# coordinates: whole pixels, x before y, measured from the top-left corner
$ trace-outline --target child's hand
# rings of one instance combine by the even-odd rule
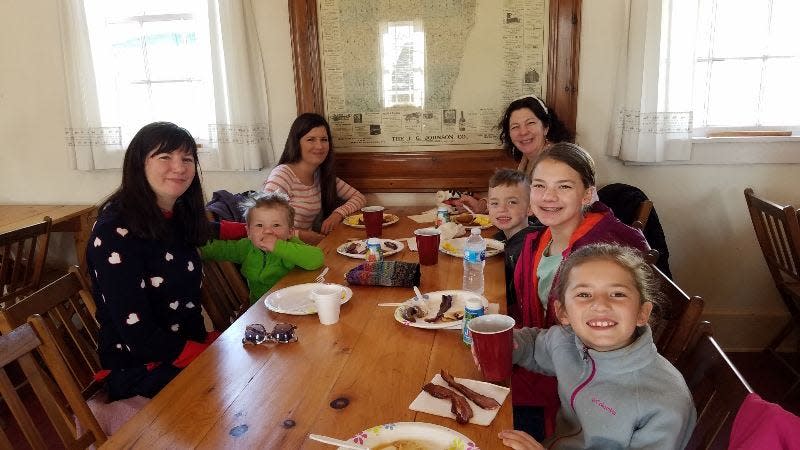
[[[515,430],[505,430],[498,433],[498,437],[501,439],[503,444],[516,450],[544,450],[544,447],[531,436],[524,432]]]
[[[257,239],[253,240],[253,243],[255,246],[263,251],[272,252],[274,249],[275,244],[279,239],[275,235],[271,234],[263,234]]]
[[[323,235],[326,235],[333,231],[338,224],[341,223],[344,217],[338,212],[334,212],[323,221],[321,225],[321,230],[320,230]]]
[[[474,197],[467,195],[462,195],[460,198],[453,201],[453,207],[454,205],[459,212],[467,212],[465,208],[462,207],[464,204],[476,213],[484,213],[484,204],[478,199]]]

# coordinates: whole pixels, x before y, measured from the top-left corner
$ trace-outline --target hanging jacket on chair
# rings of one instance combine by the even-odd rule
[[[639,188],[621,183],[613,183],[598,189],[599,200],[609,207],[620,221],[631,226],[637,218],[637,213],[641,202],[648,199],[647,195]],[[643,234],[651,248],[659,252],[659,256],[655,265],[672,280],[672,275],[668,264],[669,253],[664,232],[657,214],[655,207],[653,207],[643,230]]]

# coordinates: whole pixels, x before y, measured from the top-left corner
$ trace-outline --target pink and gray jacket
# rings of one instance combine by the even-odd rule
[[[629,346],[614,351],[600,352],[587,348],[569,327],[555,326],[548,329],[525,328],[514,331],[514,340],[518,347],[513,354],[513,362],[530,370],[558,378],[558,392],[562,406],[558,414],[555,433],[542,442],[546,448],[561,449],[577,449],[598,448],[607,449],[684,449],[696,424],[696,413],[690,392],[680,372],[656,351],[649,326],[639,327],[639,337]]]

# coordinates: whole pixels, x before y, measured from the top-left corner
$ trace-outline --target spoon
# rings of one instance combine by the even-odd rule
[[[313,434],[309,434],[309,438],[316,441],[331,445],[335,445],[343,448],[355,450],[369,450],[369,447],[357,444],[353,442],[347,441],[342,440],[322,435]]]

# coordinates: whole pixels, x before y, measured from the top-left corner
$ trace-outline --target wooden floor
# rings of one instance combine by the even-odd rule
[[[746,353],[728,353],[731,360],[750,384],[754,391],[767,401],[777,403],[794,414],[800,416],[800,386],[796,388],[786,397],[786,392],[797,379],[775,356],[767,353],[760,353],[748,352]],[[793,363],[794,367],[800,367],[800,354],[785,355]]]

